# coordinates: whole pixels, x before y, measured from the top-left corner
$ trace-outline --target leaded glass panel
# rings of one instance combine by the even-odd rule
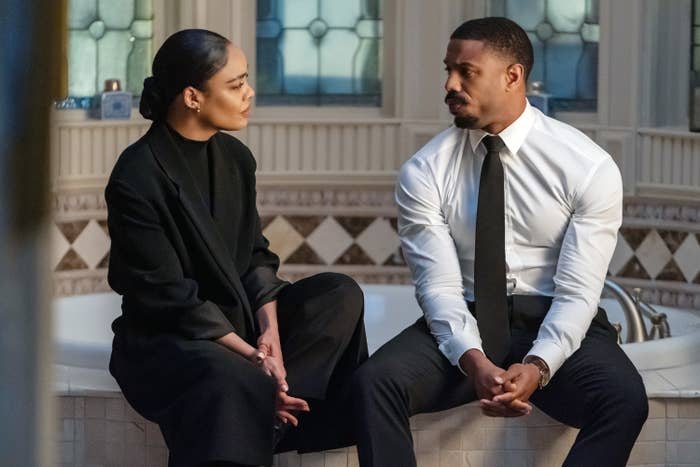
[[[696,71],[700,71],[700,0],[693,0],[692,13],[692,53],[691,62],[692,70]]]
[[[346,0],[342,2],[335,0],[257,0],[256,52],[257,74],[257,102],[262,105],[381,105],[381,53],[382,37],[381,0]]]
[[[599,36],[599,0],[492,0],[492,14],[505,16],[517,22],[526,30],[533,44],[535,59],[535,64],[529,79],[530,83],[538,81],[544,83],[545,92],[551,95],[550,106],[552,110],[591,111],[596,110]]]
[[[90,101],[80,98],[98,95],[103,89],[104,81],[108,79],[119,79],[123,88],[137,95],[141,94],[144,78],[149,75],[152,58],[153,36],[153,9],[152,0],[69,0],[68,7],[68,94],[78,106]],[[63,107],[71,107],[69,101]]]

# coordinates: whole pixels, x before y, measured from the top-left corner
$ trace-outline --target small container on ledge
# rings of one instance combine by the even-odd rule
[[[549,102],[551,95],[546,93],[544,83],[540,81],[535,81],[528,84],[526,96],[531,105],[539,110],[546,115],[551,116]]]
[[[132,99],[132,92],[121,91],[121,85],[119,79],[109,79],[105,81],[105,86],[104,90],[101,94],[100,109],[100,117],[103,119],[130,119],[131,115]]]

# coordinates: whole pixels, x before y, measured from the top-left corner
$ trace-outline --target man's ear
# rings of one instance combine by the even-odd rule
[[[525,86],[525,69],[523,65],[518,63],[508,65],[506,72],[506,91],[512,91],[518,88],[520,85]]]

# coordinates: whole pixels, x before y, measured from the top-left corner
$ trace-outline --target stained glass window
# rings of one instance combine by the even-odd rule
[[[131,91],[135,96],[141,94],[144,78],[149,75],[152,58],[153,36],[153,0],[68,0],[68,93],[70,97],[64,106],[84,107],[89,105],[90,97],[102,92],[106,79],[119,79],[123,90]]]
[[[691,66],[693,71],[700,71],[700,0],[694,0],[692,6],[692,35],[691,39],[692,43],[692,49]]]
[[[690,83],[689,108],[689,129],[696,132],[700,131],[700,0],[693,0],[691,11],[691,67],[689,79]]]
[[[382,36],[381,0],[257,0],[256,56],[257,70],[257,103],[263,105],[352,105],[381,106]]]
[[[550,106],[551,110],[580,111],[596,111],[599,34],[599,0],[501,0],[492,2],[492,14],[505,16],[517,22],[527,31],[534,48],[535,64],[529,79],[530,83],[537,82],[544,83],[545,92],[551,95]]]

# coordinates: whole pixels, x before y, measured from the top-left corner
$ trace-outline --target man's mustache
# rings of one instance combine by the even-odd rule
[[[447,104],[451,101],[466,105],[467,103],[466,99],[460,95],[455,91],[449,91],[445,97],[444,101]]]

